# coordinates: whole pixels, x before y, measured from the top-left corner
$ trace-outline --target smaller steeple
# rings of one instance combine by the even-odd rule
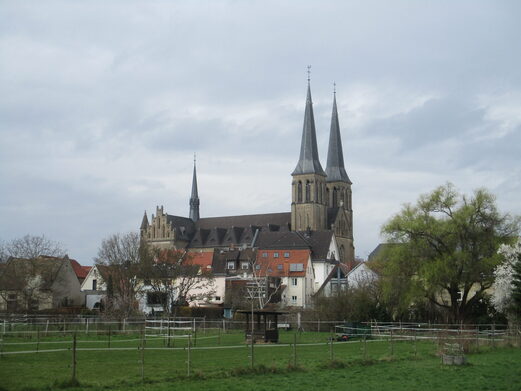
[[[336,84],[334,84],[334,97],[331,121],[330,134],[326,170],[327,178],[327,182],[335,182],[339,181],[344,182],[351,183],[344,166],[343,150],[342,145],[339,124],[336,97]]]
[[[144,213],[143,220],[142,218],[141,230],[147,229],[149,225],[148,219],[147,216],[146,209]]]
[[[196,170],[196,157],[194,152],[194,160],[193,177],[192,186],[191,197],[189,202],[190,208],[189,218],[195,222],[199,220],[199,207],[200,201],[198,195],[197,181]]]

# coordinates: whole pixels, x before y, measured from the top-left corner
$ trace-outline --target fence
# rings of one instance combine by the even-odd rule
[[[357,328],[338,322],[326,331],[302,331],[294,327],[292,331],[281,331],[280,344],[249,345],[245,343],[244,333],[236,329],[245,327],[244,322],[208,321],[204,318],[178,319],[163,319],[128,320],[121,322],[82,321],[64,322],[46,320],[34,323],[14,322],[3,322],[6,328],[0,341],[0,359],[9,364],[21,361],[38,365],[59,378],[64,376],[62,370],[66,370],[70,379],[92,381],[92,373],[112,379],[132,379],[136,381],[199,374],[217,374],[246,367],[262,367],[282,368],[302,366],[311,367],[339,360],[345,361],[391,359],[416,359],[435,356],[446,343],[457,344],[467,351],[494,348],[506,342],[521,344],[519,332],[513,333],[502,325],[468,325],[456,327],[450,325],[382,323],[370,323]],[[26,380],[24,374],[17,373],[18,378]],[[29,372],[25,375],[29,380],[33,373]],[[4,365],[0,365],[0,378],[2,368],[9,369]]]

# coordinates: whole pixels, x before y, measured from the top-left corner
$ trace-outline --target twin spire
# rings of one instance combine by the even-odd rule
[[[334,96],[327,161],[327,165],[325,173],[320,163],[318,152],[315,126],[308,70],[308,83],[306,103],[300,155],[297,165],[292,175],[313,174],[327,176],[327,182],[341,181],[351,183],[349,178],[345,169],[339,124],[335,89]]]

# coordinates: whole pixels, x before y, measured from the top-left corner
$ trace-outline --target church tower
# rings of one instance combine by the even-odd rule
[[[303,231],[308,229],[315,230],[327,230],[327,225],[326,174],[323,169],[319,160],[310,86],[309,72],[308,74],[308,85],[300,154],[299,160],[295,169],[292,174],[291,228],[295,231]]]
[[[343,151],[340,132],[335,91],[332,112],[329,143],[326,170],[327,177],[326,186],[326,195],[329,211],[331,228],[335,233],[340,254],[340,259],[345,262],[354,260],[353,232],[353,219],[351,183],[346,171],[344,164]]]
[[[196,161],[194,157],[193,179],[192,184],[191,197],[189,203],[190,206],[189,217],[193,222],[197,222],[200,218],[199,213],[199,207],[200,201],[198,195],[197,181],[196,170]]]

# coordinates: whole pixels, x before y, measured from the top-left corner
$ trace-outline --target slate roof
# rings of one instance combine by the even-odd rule
[[[190,248],[207,247],[231,247],[241,245],[251,245],[257,231],[276,232],[289,232],[291,217],[291,213],[272,213],[270,214],[246,215],[203,218],[199,219],[195,224],[195,229],[189,246]]]
[[[231,274],[233,275],[242,273],[241,262],[248,262],[250,265],[254,259],[255,261],[256,254],[256,250],[251,248],[241,250],[237,249],[231,250],[216,250],[213,257],[212,266],[213,273],[218,275],[221,274],[229,275]],[[227,263],[230,261],[235,262],[235,269],[231,270],[227,269]]]
[[[333,234],[333,231],[292,231],[290,232],[261,232],[254,245],[260,249],[310,249],[312,260],[324,260],[328,259],[328,253]]]
[[[318,152],[314,117],[310,87],[309,82],[308,85],[305,112],[299,160],[295,169],[291,175],[310,174],[317,174],[325,176],[326,175],[320,163]]]
[[[341,139],[336,100],[336,95],[335,93],[333,104],[330,133],[326,170],[327,178],[327,182],[342,181],[350,184],[352,183],[349,178],[345,169],[342,144]]]

